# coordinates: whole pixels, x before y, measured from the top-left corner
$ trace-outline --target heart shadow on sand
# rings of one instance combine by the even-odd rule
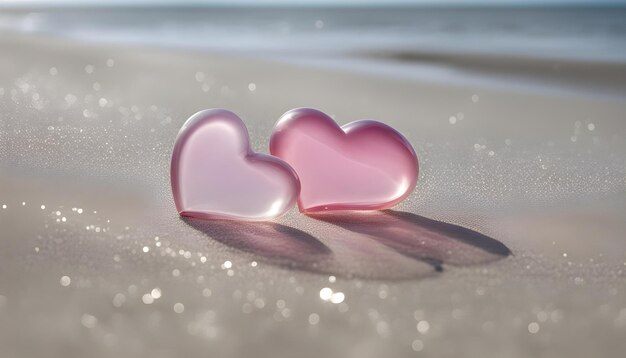
[[[511,255],[511,251],[501,242],[471,229],[405,212],[386,210],[370,212],[338,212],[310,215],[315,220],[335,226],[342,229],[330,229],[331,234],[321,239],[299,229],[271,222],[252,223],[224,221],[210,221],[188,218],[182,219],[190,226],[225,245],[247,252],[262,261],[282,267],[351,278],[394,280],[419,279],[443,271],[446,265],[460,267],[490,263]]]
[[[186,217],[182,220],[197,230],[206,234],[213,239],[234,248],[251,253],[275,264],[286,267],[313,271],[313,267],[332,256],[332,251],[322,242],[306,232],[287,226],[271,222],[241,222],[220,220],[210,221]]]
[[[510,249],[501,242],[476,231],[457,225],[431,219],[410,213],[390,210],[362,213],[342,212],[327,214],[310,215],[315,219],[336,225],[350,231],[359,233],[388,247],[403,255],[431,264],[438,272],[443,270],[442,264],[456,266],[467,266],[491,262],[511,255]]]

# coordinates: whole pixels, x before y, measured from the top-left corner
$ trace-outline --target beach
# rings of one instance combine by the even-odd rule
[[[420,355],[442,357],[615,357],[625,350],[626,314],[626,141],[624,64],[614,59],[533,60],[489,61],[490,53],[463,58],[388,52],[361,55],[352,62],[295,59],[276,54],[255,56],[205,49],[90,41],[38,33],[6,31],[0,32],[0,357],[57,357],[284,356],[399,357]],[[274,123],[285,112],[301,106],[323,110],[341,124],[360,119],[377,119],[401,131],[415,148],[420,163],[419,181],[413,195],[390,211],[365,213],[357,220],[305,216],[294,209],[269,224],[209,222],[179,218],[172,199],[169,172],[172,149],[180,127],[189,116],[205,108],[227,108],[245,120],[255,152],[269,153],[268,142]],[[434,66],[426,78],[418,74]]]

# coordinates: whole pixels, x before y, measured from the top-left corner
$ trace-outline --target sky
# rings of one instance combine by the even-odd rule
[[[545,5],[590,4],[615,4],[626,5],[626,0],[386,0],[277,0],[165,0],[109,0],[105,2],[101,0],[0,0],[0,5],[8,5],[13,6],[18,5],[99,5],[106,4],[110,5],[125,4],[210,4],[229,4],[248,5],[252,4],[263,5],[313,5],[317,4],[324,5],[330,4],[339,5],[370,5],[396,3],[397,4],[413,4],[417,5],[424,4],[432,5],[433,4],[444,5],[448,4],[479,5],[524,5],[541,4]]]

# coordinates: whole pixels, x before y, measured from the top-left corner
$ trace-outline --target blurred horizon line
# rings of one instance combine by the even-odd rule
[[[371,1],[339,1],[331,2],[323,1],[317,2],[309,1],[299,2],[267,1],[256,2],[244,1],[158,1],[147,0],[98,2],[84,1],[6,1],[0,0],[0,9],[30,9],[105,8],[191,8],[313,8],[443,8],[449,8],[453,9],[464,8],[504,8],[508,9],[516,8],[626,8],[626,0],[573,1],[569,0],[525,1],[509,0],[499,1],[482,1],[478,0],[462,1],[391,1],[387,2]]]

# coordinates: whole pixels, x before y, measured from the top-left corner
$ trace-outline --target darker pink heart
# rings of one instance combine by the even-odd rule
[[[369,120],[359,120],[340,127],[327,115],[314,109],[300,108],[285,113],[278,121],[271,136],[270,145],[271,154],[284,160],[294,168],[300,180],[301,188],[298,205],[302,213],[332,210],[376,210],[389,208],[405,199],[415,187],[418,176],[418,162],[415,152],[410,144],[399,132],[380,122]]]

